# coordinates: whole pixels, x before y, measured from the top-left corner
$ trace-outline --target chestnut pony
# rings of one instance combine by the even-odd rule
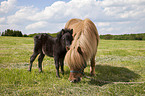
[[[87,18],[88,19],[83,20],[79,19],[72,19],[67,22],[64,28],[73,29],[73,38],[74,38],[70,47],[70,49],[67,53],[65,57],[65,61],[68,65],[70,69],[70,73],[69,80],[72,82],[78,82],[82,79],[81,78],[83,75],[84,70],[87,65],[87,61],[90,60],[91,62],[90,70],[91,74],[91,75],[95,75],[95,56],[96,54],[99,41],[99,35],[97,29],[95,25],[91,20]]]

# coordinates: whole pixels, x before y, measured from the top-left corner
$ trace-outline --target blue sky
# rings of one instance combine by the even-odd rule
[[[67,2],[71,0],[19,0],[18,3],[19,6],[32,6],[32,5],[42,10],[43,9],[47,6],[51,6],[54,2],[58,1],[62,1]]]
[[[82,19],[89,18],[94,22],[98,30],[99,34],[122,34],[141,33],[145,33],[145,0],[0,0],[0,32],[2,32],[7,29],[20,30],[24,34],[28,34],[46,32],[53,33],[57,32],[63,28],[64,28],[66,22],[70,19],[74,18],[78,18]]]

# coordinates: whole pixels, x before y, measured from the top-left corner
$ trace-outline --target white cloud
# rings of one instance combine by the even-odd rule
[[[31,17],[30,19],[34,21],[47,20],[52,20],[52,18],[55,19],[60,19],[58,18],[63,17],[64,13],[64,11],[63,11],[65,8],[65,2],[61,1],[58,1],[56,2],[50,6],[46,7],[45,8],[45,9],[40,12],[39,12]]]
[[[1,17],[3,18],[0,18],[0,24],[3,24],[5,21],[5,17]]]
[[[16,0],[9,0],[7,1],[2,1],[0,5],[0,14],[5,14],[9,12],[15,8],[15,6]]]
[[[52,22],[63,22],[70,19],[71,18],[81,18],[83,19],[88,17],[93,18],[97,16],[99,19],[100,17],[100,13],[102,13],[100,7],[98,6],[98,2],[97,2],[94,0],[73,0],[71,1],[67,3],[66,3],[62,1],[58,1],[53,4],[52,5],[47,7],[43,10],[40,12],[39,12],[33,16],[32,17],[31,19],[35,21],[35,20],[39,21],[37,20],[48,20]]]
[[[28,31],[32,31],[30,32],[35,33],[41,32],[40,33],[42,32],[43,33],[49,32],[50,33],[55,33],[59,31],[64,27],[64,23],[49,23],[45,21],[38,21],[40,22],[36,22],[32,24],[30,24],[24,28]],[[55,29],[54,27],[55,25]]]
[[[103,6],[112,7],[124,6],[129,5],[137,5],[135,4],[140,5],[144,5],[145,4],[145,0],[103,0],[102,3]]]
[[[23,25],[28,23],[29,22],[30,24],[30,20],[31,16],[35,15],[37,12],[37,8],[32,7],[34,6],[31,6],[27,7],[23,7],[20,9],[13,15],[7,17],[8,20],[7,21],[8,24],[22,24]]]
[[[111,24],[108,22],[99,22],[95,25],[101,26],[99,27],[105,26],[109,26]],[[96,23],[95,21],[94,23]]]
[[[104,2],[103,0],[101,4],[104,8],[104,11],[106,15],[115,17],[116,18],[120,18],[118,19],[125,18],[136,18],[136,16],[143,15],[144,12],[145,14],[145,6],[144,7],[145,3],[145,0],[104,0]],[[144,17],[145,15],[144,13]]]
[[[31,33],[44,31],[47,32],[56,32],[63,28],[65,24],[69,19],[74,18],[78,18],[82,19],[89,18],[95,23],[98,28],[99,32],[99,34],[118,34],[136,32],[145,32],[144,28],[145,22],[145,0],[103,0],[99,1],[93,0],[72,0],[68,2],[59,1],[55,2],[50,6],[46,6],[43,10],[40,10],[34,6],[17,6],[17,8],[19,8],[15,13],[8,16],[6,16],[0,17],[0,24],[7,22],[7,25],[4,26],[10,26],[7,28],[20,28],[16,30],[22,30],[23,33]],[[1,2],[0,11],[0,13],[6,14],[7,11],[7,15],[12,5],[16,6],[16,0],[7,0],[9,1],[5,1]],[[7,7],[2,7],[7,5],[8,5],[8,9]],[[7,27],[2,27],[5,28]]]
[[[36,29],[48,27],[47,26],[48,23],[44,21],[39,21],[41,22],[38,22],[31,24],[27,26],[26,27],[27,30],[31,30]]]

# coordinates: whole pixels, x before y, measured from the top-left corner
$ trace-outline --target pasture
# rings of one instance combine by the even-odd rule
[[[145,83],[139,83],[145,81],[145,41],[122,40],[100,40],[98,51],[96,55],[96,77],[86,78],[84,77],[81,82],[77,83],[71,83],[68,81],[69,73],[69,69],[67,65],[64,66],[65,73],[64,75],[60,74],[61,78],[60,79],[56,77],[56,72],[53,58],[45,56],[43,63],[43,73],[39,73],[37,65],[37,57],[33,64],[32,72],[31,73],[27,71],[28,69],[30,57],[32,55],[34,43],[33,42],[33,38],[26,37],[4,37],[0,36],[0,95],[2,96],[9,95],[13,96],[18,95],[35,95],[33,96],[41,95],[58,96],[56,95],[67,96],[94,96],[98,95],[99,96],[121,96],[119,95],[126,96],[145,96]],[[90,76],[89,71],[90,63],[89,65],[89,61],[87,67],[85,70],[85,75]],[[119,83],[121,82],[136,82],[131,84]]]

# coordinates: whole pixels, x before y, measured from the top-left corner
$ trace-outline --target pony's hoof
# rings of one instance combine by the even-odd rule
[[[61,72],[62,75],[64,75],[64,72]]]
[[[60,78],[60,76],[55,76],[58,78]]]

